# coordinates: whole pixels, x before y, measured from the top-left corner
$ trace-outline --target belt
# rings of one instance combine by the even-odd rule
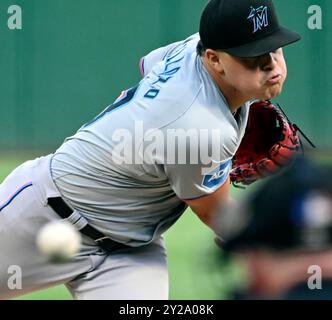
[[[102,233],[87,223],[86,225],[78,231],[90,238],[104,250],[110,252],[120,249],[124,248],[128,248],[128,246],[115,241],[106,236]],[[64,201],[61,197],[56,197],[54,198],[48,198],[48,204],[61,218],[66,219],[70,217],[74,212]]]

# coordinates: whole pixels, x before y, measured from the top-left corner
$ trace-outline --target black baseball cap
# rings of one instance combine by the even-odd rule
[[[236,207],[225,212],[220,218],[218,224],[220,228],[219,233],[225,240],[219,243],[225,251],[237,251],[245,249],[262,248],[273,250],[296,250],[313,251],[324,250],[332,247],[332,170],[331,166],[318,164],[310,159],[300,158],[295,161],[293,165],[279,175],[267,181]]]
[[[234,56],[241,57],[253,57],[260,56],[297,41],[301,39],[300,35],[280,25],[278,20],[273,2],[270,0],[210,0],[204,10],[201,17],[199,31],[201,40],[204,47],[216,50],[221,50]]]

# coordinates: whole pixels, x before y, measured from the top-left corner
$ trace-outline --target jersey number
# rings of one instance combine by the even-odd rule
[[[117,109],[118,108],[123,106],[130,102],[131,100],[134,96],[138,88],[138,84],[137,86],[122,92],[121,94],[113,104],[109,106],[101,113],[95,118],[91,121],[83,126],[83,127],[87,127],[94,123],[106,115],[106,114],[111,112]]]

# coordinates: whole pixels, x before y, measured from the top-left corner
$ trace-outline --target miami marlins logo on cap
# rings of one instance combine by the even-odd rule
[[[259,30],[262,30],[263,27],[267,27],[269,25],[268,16],[268,7],[266,6],[261,6],[257,8],[251,7],[251,11],[247,19],[252,20],[254,25],[254,29],[253,33],[255,33]]]

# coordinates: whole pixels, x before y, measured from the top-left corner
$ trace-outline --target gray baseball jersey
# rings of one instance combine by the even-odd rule
[[[114,240],[133,246],[139,246],[149,243],[157,238],[175,222],[187,207],[182,199],[198,198],[212,193],[226,182],[231,165],[231,159],[235,153],[244,134],[248,116],[249,102],[242,106],[237,117],[232,114],[224,96],[205,68],[196,52],[196,47],[200,37],[196,34],[185,40],[153,51],[141,60],[140,65],[144,77],[137,86],[123,92],[118,99],[91,122],[85,125],[73,136],[67,139],[54,155],[51,164],[51,170],[54,181],[66,202],[80,212],[96,228]]]

